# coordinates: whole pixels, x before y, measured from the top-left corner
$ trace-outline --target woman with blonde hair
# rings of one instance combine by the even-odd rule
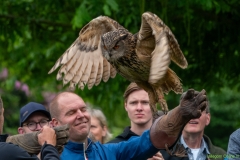
[[[89,111],[90,111],[91,119],[91,124],[90,133],[89,137],[94,141],[98,141],[103,144],[104,143],[106,143],[112,136],[112,135],[108,130],[107,124],[107,120],[105,116],[101,110],[99,109],[94,108],[90,108]]]

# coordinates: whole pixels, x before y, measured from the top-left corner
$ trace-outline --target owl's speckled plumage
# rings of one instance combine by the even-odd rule
[[[82,90],[86,84],[90,90],[93,85],[98,85],[102,79],[105,83],[110,77],[114,78],[117,72],[118,73],[130,81],[135,82],[141,87],[149,93],[151,108],[155,114],[157,110],[156,105],[158,101],[164,111],[168,110],[167,104],[164,98],[164,93],[166,94],[172,90],[176,93],[182,93],[182,85],[178,76],[169,67],[171,60],[182,68],[186,68],[188,64],[172,32],[157,15],[147,12],[142,15],[142,22],[141,27],[138,33],[134,34],[131,33],[115,21],[105,16],[100,16],[94,19],[81,29],[79,36],[75,41],[57,61],[56,63],[49,72],[50,74],[60,66],[61,67],[57,75],[57,79],[61,79],[64,73],[63,81],[65,85],[70,82],[70,86],[73,90],[77,84]]]

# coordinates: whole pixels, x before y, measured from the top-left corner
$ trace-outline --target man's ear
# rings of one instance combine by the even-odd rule
[[[18,133],[20,134],[24,134],[25,133],[23,128],[21,127],[18,128]]]
[[[128,111],[127,108],[127,103],[125,101],[124,106],[126,111]]]
[[[58,126],[59,123],[57,119],[53,118],[52,119],[51,123],[50,121],[50,126],[54,127]]]
[[[53,127],[53,122],[51,121],[49,121],[49,127],[53,128],[51,127]]]
[[[206,126],[208,126],[210,122],[211,118],[210,112],[209,114],[208,112],[206,116],[207,116]]]

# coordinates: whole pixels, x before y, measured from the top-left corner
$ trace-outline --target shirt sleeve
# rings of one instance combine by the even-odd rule
[[[154,147],[150,139],[150,136],[149,129],[142,134],[142,136],[135,136],[131,138],[127,141],[119,142],[120,143],[115,143],[103,144],[114,154],[115,154],[117,159],[146,159],[151,157],[159,151],[158,149]]]
[[[8,134],[1,134],[0,137],[0,142],[6,142],[6,140],[8,136]]]
[[[60,157],[58,152],[56,148],[53,146],[49,144],[46,144],[46,143],[42,146],[41,153],[41,159],[44,160],[60,160]]]
[[[38,160],[38,159],[35,155],[35,157],[30,156],[25,150],[16,145],[11,143],[1,142],[0,143],[0,159],[7,160]]]

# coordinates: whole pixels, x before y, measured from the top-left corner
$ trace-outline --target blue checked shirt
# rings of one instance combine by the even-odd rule
[[[207,159],[207,155],[211,154],[210,153],[208,149],[208,147],[206,143],[202,137],[201,147],[200,148],[196,159],[199,160],[205,160]],[[187,145],[184,140],[182,134],[180,140],[180,141],[183,145],[186,150],[188,154],[189,160],[194,160],[193,154],[191,150]]]

